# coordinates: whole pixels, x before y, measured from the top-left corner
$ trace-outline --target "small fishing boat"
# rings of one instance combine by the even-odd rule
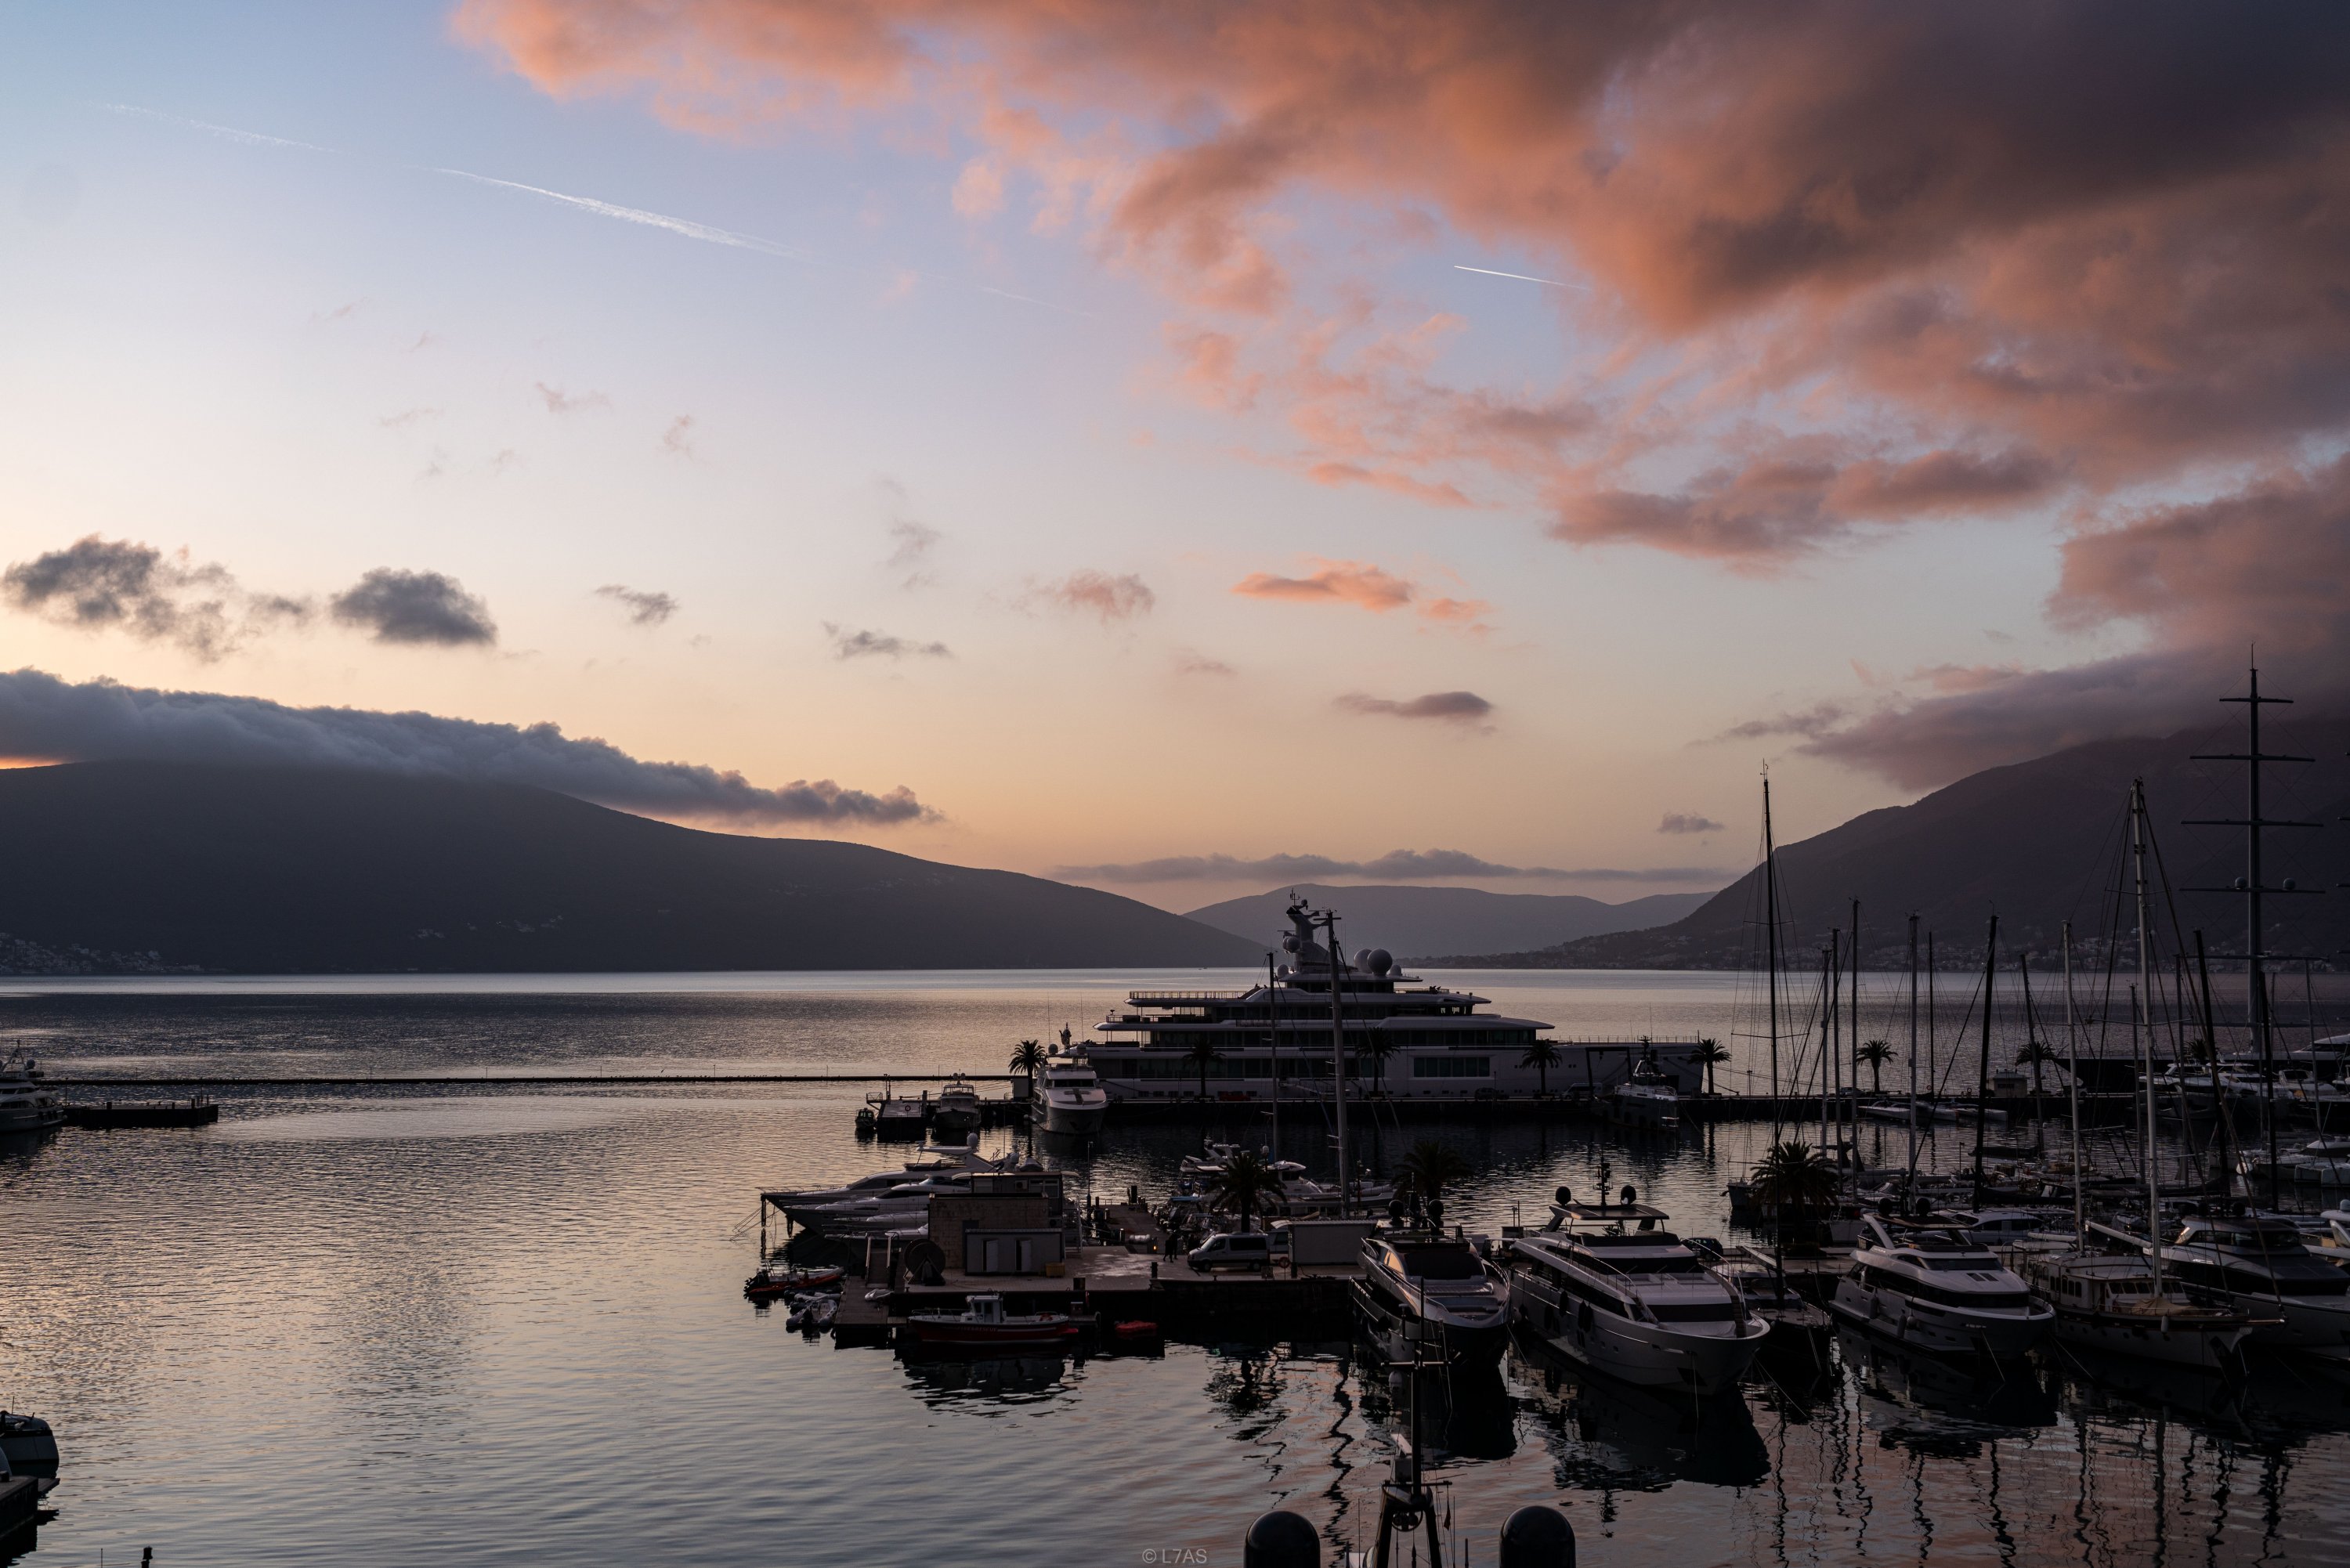
[[[1058,1345],[1077,1335],[1078,1327],[1066,1314],[1056,1313],[1009,1314],[1001,1294],[986,1293],[970,1296],[965,1311],[959,1314],[912,1314],[907,1320],[916,1339],[925,1345],[996,1348],[1024,1345]]]
[[[839,1267],[803,1269],[771,1266],[764,1267],[746,1280],[743,1290],[746,1298],[755,1303],[771,1302],[793,1294],[838,1288],[845,1276],[845,1271]]]

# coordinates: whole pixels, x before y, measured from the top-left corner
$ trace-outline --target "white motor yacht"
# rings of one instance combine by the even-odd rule
[[[2160,1249],[2165,1273],[2230,1301],[2234,1306],[2264,1322],[2252,1337],[2262,1343],[2350,1358],[2350,1274],[2310,1252],[2298,1231],[2288,1220],[2265,1217],[2195,1217],[2187,1218],[2177,1239]]]
[[[0,1066],[0,1135],[42,1131],[63,1124],[66,1111],[62,1096],[40,1084],[41,1071],[36,1059],[13,1055]]]
[[[1676,1080],[1659,1070],[1652,1059],[1643,1057],[1625,1082],[1617,1085],[1605,1103],[1608,1117],[1618,1124],[1650,1130],[1668,1131],[1679,1128],[1679,1097]]]
[[[1104,1125],[1107,1098],[1092,1066],[1082,1055],[1055,1054],[1044,1066],[1038,1105],[1032,1108],[1041,1130],[1055,1135],[1078,1137],[1097,1134]]]
[[[785,1204],[785,1213],[793,1222],[814,1231],[847,1233],[910,1223],[913,1218],[927,1218],[930,1199],[938,1192],[962,1193],[971,1189],[968,1177],[959,1174],[937,1174],[912,1180],[902,1180],[880,1189],[837,1201],[811,1204]]]
[[[935,1132],[960,1135],[975,1132],[982,1124],[983,1115],[978,1089],[968,1082],[958,1079],[950,1081],[941,1087],[938,1099],[931,1107],[931,1124]]]
[[[1555,1205],[1552,1228],[1510,1240],[1503,1269],[1511,1319],[1556,1351],[1597,1371],[1637,1385],[1690,1387],[1703,1396],[1733,1386],[1762,1346],[1771,1326],[1727,1276],[1708,1265],[1675,1235],[1659,1228],[1664,1211],[1638,1204],[1590,1205]]]
[[[1853,1270],[1840,1281],[1829,1303],[1832,1313],[1856,1326],[1916,1349],[1942,1354],[1981,1354],[2002,1359],[2022,1355],[2045,1335],[2054,1318],[2054,1308],[2033,1297],[2023,1280],[2003,1266],[1985,1246],[1947,1230],[1927,1228],[1893,1230],[1880,1216],[1864,1215]]]
[[[1366,1275],[1354,1288],[1359,1314],[1382,1355],[1390,1362],[1409,1362],[1421,1357],[1452,1366],[1493,1365],[1506,1344],[1508,1324],[1504,1302],[1477,1252],[1465,1239],[1427,1231],[1377,1231],[1364,1239],[1361,1255]]]

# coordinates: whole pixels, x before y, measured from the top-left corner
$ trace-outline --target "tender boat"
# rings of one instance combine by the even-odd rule
[[[771,1302],[793,1294],[837,1288],[845,1279],[845,1270],[837,1267],[804,1269],[772,1264],[763,1267],[746,1280],[743,1293],[746,1298],[756,1303]]]
[[[931,1106],[931,1123],[935,1132],[960,1135],[974,1132],[981,1127],[983,1116],[979,1094],[975,1086],[966,1081],[951,1080],[942,1086],[938,1100]]]
[[[1652,1056],[1644,1056],[1626,1082],[1619,1084],[1605,1103],[1609,1119],[1622,1125],[1648,1130],[1675,1131],[1680,1125],[1679,1113],[1679,1096],[1675,1080],[1658,1067]]]
[[[958,1314],[912,1314],[908,1321],[916,1339],[926,1345],[999,1347],[1027,1345],[1058,1345],[1076,1336],[1079,1328],[1067,1315],[1056,1313],[1007,1314],[1002,1295],[989,1293],[971,1295],[964,1312]]]
[[[2023,1280],[2009,1270],[1985,1247],[1947,1229],[1902,1227],[1898,1232],[1877,1215],[1864,1215],[1853,1268],[1837,1284],[1829,1309],[1847,1323],[1914,1349],[1941,1354],[1977,1354],[2002,1359],[2022,1355],[2044,1337],[2054,1319],[2054,1308],[2033,1296]]]
[[[2184,1284],[2210,1292],[2263,1323],[2252,1336],[2259,1342],[2350,1359],[2350,1274],[2312,1253],[2290,1221],[2264,1217],[2195,1217],[2187,1218],[2177,1239],[2161,1249],[2163,1270]]]
[[[40,1084],[41,1071],[36,1059],[14,1054],[5,1063],[0,1063],[0,1135],[43,1131],[62,1125],[66,1116],[65,1100],[58,1093]]]
[[[1428,1231],[1391,1231],[1367,1235],[1360,1253],[1366,1274],[1354,1287],[1358,1314],[1384,1358],[1394,1363],[1426,1359],[1451,1366],[1496,1364],[1508,1338],[1506,1304],[1476,1250],[1464,1239]]]
[[[1666,1212],[1636,1203],[1570,1204],[1555,1205],[1551,1228],[1509,1241],[1503,1268],[1510,1318],[1524,1331],[1575,1362],[1626,1382],[1652,1386],[1679,1386],[1707,1396],[1734,1386],[1762,1348],[1771,1326],[1729,1278],[1700,1259],[1677,1235],[1659,1228]]]
[[[2258,1325],[2250,1314],[2175,1288],[2156,1277],[2152,1265],[2143,1255],[2074,1252],[2026,1260],[2025,1271],[2037,1293],[2055,1308],[2054,1335],[2064,1344],[2231,1375],[2241,1370],[2241,1345]]]
[[[1042,1131],[1060,1136],[1083,1137],[1098,1133],[1104,1125],[1107,1098],[1091,1064],[1080,1054],[1055,1054],[1044,1067],[1040,1090],[1040,1103],[1035,1108]]]
[[[48,1422],[36,1417],[0,1410],[0,1476],[30,1477],[37,1480],[37,1490],[45,1495],[57,1486],[59,1468],[59,1450]]]

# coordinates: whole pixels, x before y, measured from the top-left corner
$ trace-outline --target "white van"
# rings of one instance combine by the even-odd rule
[[[1215,1233],[1187,1254],[1187,1262],[1194,1270],[1205,1272],[1224,1269],[1269,1269],[1273,1254],[1270,1236],[1259,1232]]]

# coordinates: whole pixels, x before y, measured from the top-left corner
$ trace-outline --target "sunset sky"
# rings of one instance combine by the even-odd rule
[[[32,5],[0,13],[0,747],[16,755],[355,756],[540,782],[705,826],[851,837],[935,858],[1073,877],[1179,909],[1318,872],[1622,898],[1719,885],[1752,862],[1766,761],[1788,838],[2062,743],[2207,719],[2256,638],[2277,686],[2341,696],[2350,572],[2350,11],[2163,5],[1112,4],[1105,0],[473,0],[359,7]]]

